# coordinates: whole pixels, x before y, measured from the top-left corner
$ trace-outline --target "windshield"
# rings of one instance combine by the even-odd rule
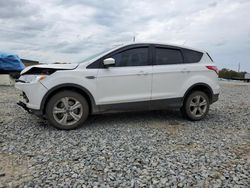
[[[90,61],[95,59],[103,54],[105,54],[111,50],[115,48],[114,46],[113,48],[109,48],[101,51],[101,52],[95,54],[88,57],[83,60],[82,60],[77,63],[82,63]]]

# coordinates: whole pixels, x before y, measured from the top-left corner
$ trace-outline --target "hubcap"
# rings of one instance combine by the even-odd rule
[[[65,97],[63,98],[62,98],[55,103],[53,110],[53,114],[54,118],[57,122],[58,123],[62,125],[72,125],[79,121],[81,119],[83,112],[83,107],[81,103],[76,99],[72,97]]]
[[[190,111],[192,114],[193,115],[196,117],[200,117],[205,114],[205,113],[207,109],[207,103],[206,99],[202,96],[200,95],[196,95],[198,96],[193,97],[191,101],[189,106],[190,110]]]

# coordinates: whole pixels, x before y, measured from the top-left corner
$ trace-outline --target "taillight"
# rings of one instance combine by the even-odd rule
[[[217,67],[215,66],[206,66],[209,70],[213,70],[214,71],[218,74],[219,74],[219,71]]]

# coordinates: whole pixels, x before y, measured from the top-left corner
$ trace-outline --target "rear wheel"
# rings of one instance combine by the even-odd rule
[[[195,91],[188,95],[184,102],[183,106],[181,110],[185,117],[187,117],[189,120],[196,121],[203,119],[207,114],[209,110],[210,105],[208,95],[201,91]]]
[[[62,91],[51,97],[51,98],[47,104],[46,109],[46,115],[48,120],[50,124],[57,128],[62,129],[67,129],[65,130],[73,129],[83,124],[86,119],[87,119],[89,112],[89,107],[87,102],[85,98],[80,94],[76,92],[72,91]]]

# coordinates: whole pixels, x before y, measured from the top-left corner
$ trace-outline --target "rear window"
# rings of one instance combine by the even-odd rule
[[[203,53],[196,51],[187,49],[183,49],[183,53],[185,61],[185,63],[196,63],[200,61],[202,57]]]
[[[162,65],[175,64],[179,64],[183,63],[183,58],[180,50],[165,48],[156,48],[156,65]]]

